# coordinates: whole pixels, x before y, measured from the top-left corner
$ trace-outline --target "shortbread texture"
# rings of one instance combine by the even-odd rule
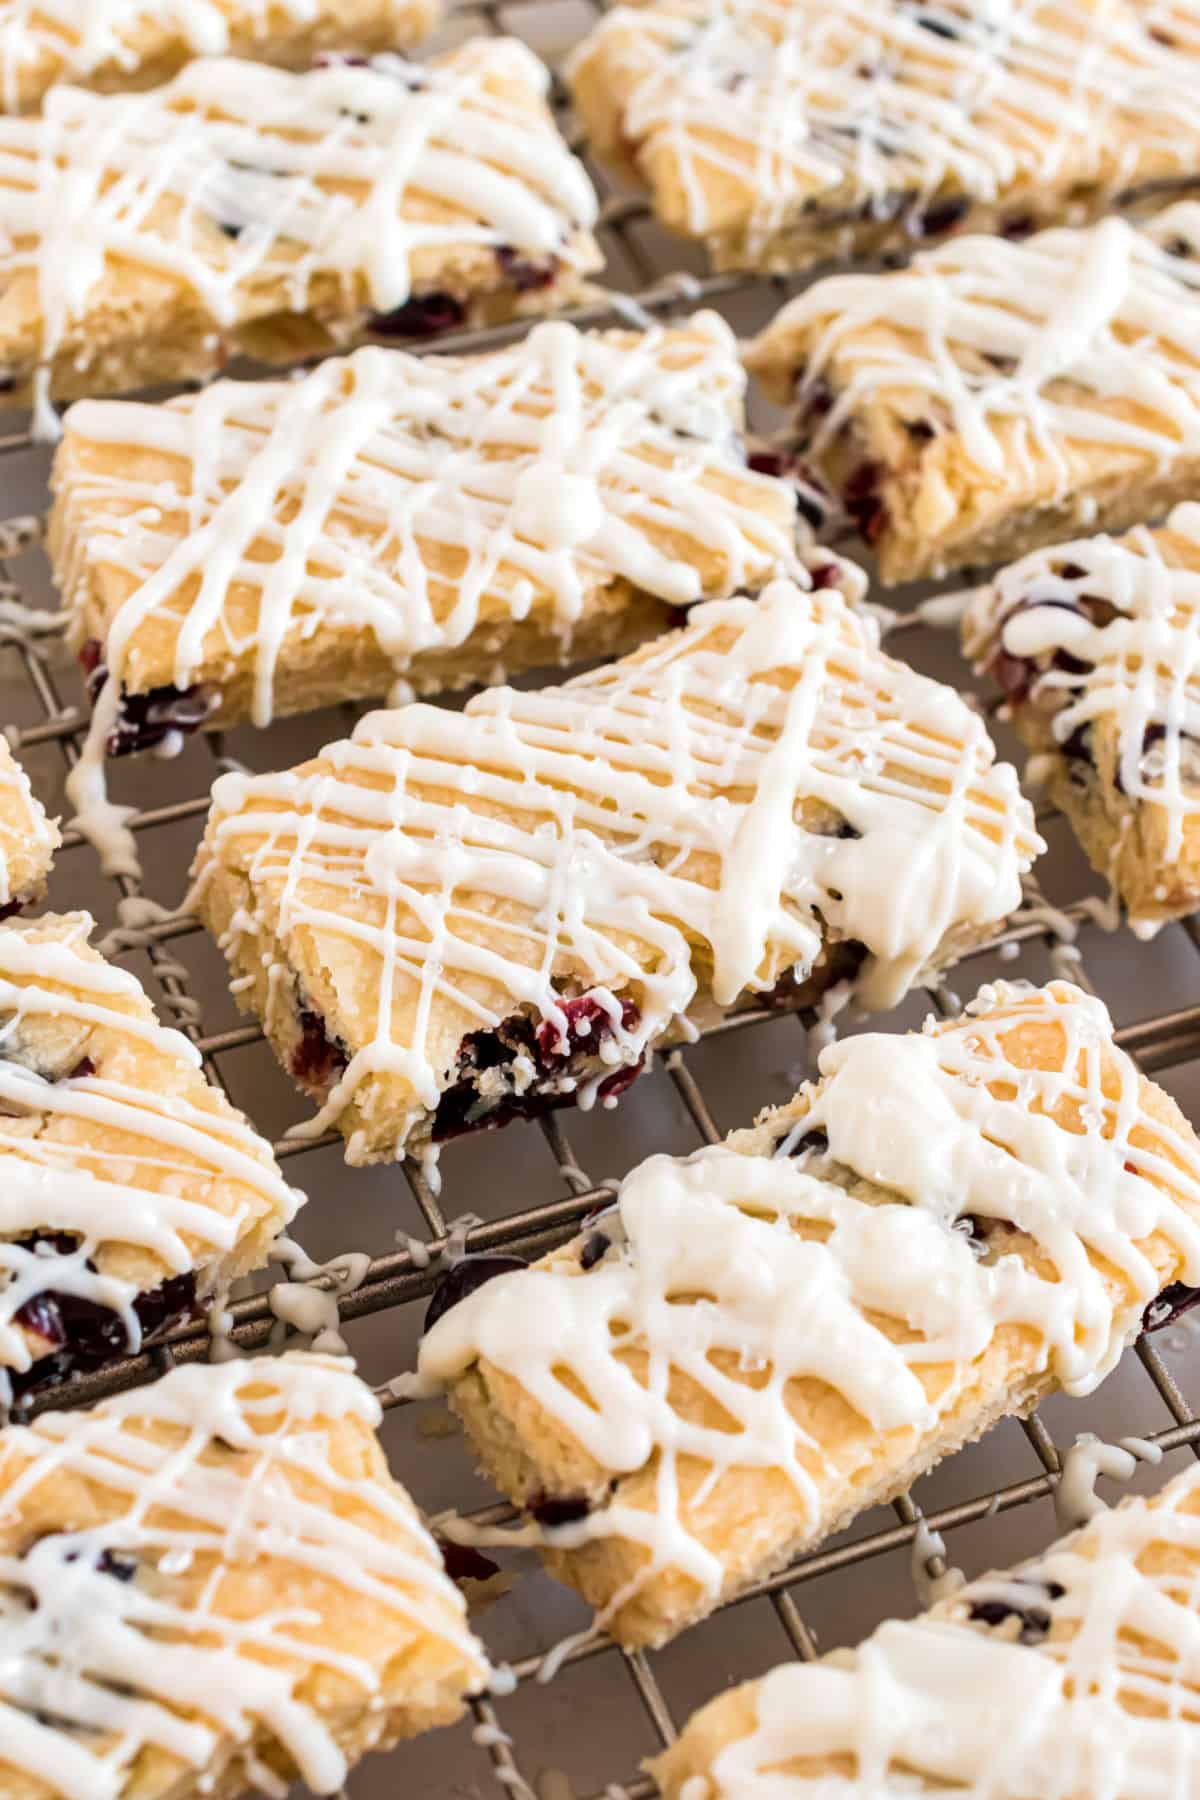
[[[972,236],[919,256],[905,272],[829,276],[786,305],[750,348],[748,362],[776,399],[794,402],[796,445],[831,484],[878,558],[884,581],[897,582],[1001,560],[1090,529],[1120,529],[1154,519],[1194,493],[1200,474],[1200,203],[1180,200],[1139,230],[1115,218],[1082,230],[1054,229],[1022,243]]]
[[[600,261],[590,230],[596,201],[586,174],[558,133],[546,103],[548,73],[525,47],[511,39],[474,40],[424,66],[395,57],[343,58],[300,75],[233,58],[197,58],[166,85],[144,94],[100,96],[72,86],[51,91],[40,118],[0,119],[0,370],[15,398],[30,388],[66,398],[218,373],[238,350],[281,360],[347,342],[371,325],[426,334],[440,323],[477,323],[551,309],[582,294],[582,277]]]
[[[1200,1782],[1200,1730],[1195,1669],[1189,1654],[1200,1610],[1200,1472],[1193,1467],[1176,1477],[1153,1500],[1129,1499],[1016,1570],[984,1576],[912,1622],[888,1621],[854,1651],[840,1650],[814,1663],[785,1665],[712,1701],[691,1719],[677,1742],[650,1765],[664,1800],[755,1800],[766,1792],[783,1800],[808,1800],[845,1791],[881,1800],[918,1795],[1004,1796],[1012,1800],[1191,1800]]]
[[[1161,1290],[1200,1271],[1200,1147],[1179,1109],[1115,1045],[1104,1005],[1065,983],[1040,990],[997,984],[954,1019],[902,1036],[852,1036],[821,1053],[820,1080],[725,1143],[683,1160],[654,1156],[624,1180],[613,1212],[529,1270],[499,1274],[437,1317],[421,1345],[419,1369],[427,1388],[445,1387],[488,1476],[537,1520],[548,1569],[578,1590],[623,1645],[658,1644],[882,1502],[1002,1417],[1028,1412],[1049,1389],[1090,1393],[1115,1363]]]
[[[0,104],[7,113],[36,111],[50,87],[66,82],[103,91],[143,89],[163,83],[193,56],[227,54],[304,69],[323,51],[364,53],[408,48],[432,29],[441,12],[439,0],[219,0],[43,0],[2,0],[0,7]]]
[[[1021,237],[1042,225],[1086,219],[1144,191],[1192,183],[1200,170],[1200,33],[1191,4],[1146,6],[1121,0],[931,0],[846,0],[833,8],[817,0],[664,0],[612,8],[575,53],[568,68],[575,99],[596,148],[641,177],[664,224],[686,237],[704,240],[717,266],[783,272],[835,257],[898,253],[963,227]]]
[[[297,382],[222,382],[161,407],[126,401],[81,402],[70,410],[56,460],[49,542],[77,650],[88,646],[121,691],[110,696],[120,733],[122,700],[153,695],[169,720],[172,690],[213,728],[387,692],[398,678],[418,693],[496,681],[525,668],[622,652],[667,627],[677,606],[753,588],[798,564],[796,491],[792,483],[748,469],[743,444],[745,378],[731,331],[715,314],[701,313],[680,327],[588,335],[563,322],[542,322],[517,345],[478,357],[420,357],[373,346],[325,363]]]
[[[368,716],[350,738],[284,775],[221,777],[197,862],[194,903],[227,954],[239,1003],[259,1016],[281,1060],[325,1103],[313,1130],[337,1124],[353,1161],[378,1159],[547,1100],[612,1098],[659,1039],[766,995],[791,1004],[845,976],[867,1005],[892,1005],[922,973],[986,934],[1019,902],[1019,876],[1042,847],[1012,768],[997,763],[983,724],[955,693],[881,654],[876,626],[831,587],[774,582],[759,597],[696,606],[687,627],[557,689],[489,689],[458,715],[420,704]],[[325,1080],[304,1080],[316,1032],[327,1041]],[[854,571],[823,557],[809,580],[849,580]]]
[[[1161,530],[1138,529],[1125,538],[1092,537],[1040,551],[1004,569],[976,594],[964,620],[963,645],[979,671],[989,673],[1002,687],[1017,731],[1038,758],[1032,770],[1068,817],[1093,866],[1110,881],[1138,935],[1150,936],[1165,922],[1200,908],[1200,506],[1188,502],[1174,509]]]
[[[89,943],[90,917],[74,913],[0,926],[0,1389],[4,1398],[51,1357],[69,1374],[78,1354],[84,1367],[140,1347],[147,1300],[170,1314],[266,1262],[271,1242],[294,1215],[301,1196],[286,1184],[267,1143],[204,1076],[197,1052],[183,1035],[160,1024],[136,977],[104,960]]]
[[[0,1678],[0,1791],[7,1800],[230,1800],[246,1791],[280,1793],[298,1777],[315,1793],[334,1795],[364,1752],[458,1717],[466,1693],[484,1686],[488,1664],[465,1623],[465,1608],[408,1496],[390,1476],[375,1435],[381,1409],[347,1362],[295,1353],[284,1357],[177,1368],[151,1385],[83,1412],[53,1413],[0,1430],[0,1614],[5,1638]]]
[[[7,741],[0,735],[0,917],[9,915],[20,907],[42,895],[60,837],[56,822],[49,819]]]

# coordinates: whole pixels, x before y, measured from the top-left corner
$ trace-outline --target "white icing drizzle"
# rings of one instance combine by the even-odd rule
[[[821,1522],[821,1448],[802,1432],[788,1403],[788,1383],[810,1377],[829,1385],[873,1429],[858,1452],[869,1467],[892,1432],[934,1432],[955,1384],[930,1397],[919,1372],[933,1363],[968,1369],[1005,1325],[1029,1327],[1028,1375],[1047,1369],[1072,1393],[1090,1393],[1112,1367],[1161,1283],[1143,1248],[1154,1233],[1166,1238],[1188,1283],[1200,1270],[1200,1156],[1192,1138],[1142,1112],[1137,1067],[1114,1046],[1104,1005],[1064,983],[1039,991],[1001,985],[984,990],[960,1020],[901,1037],[866,1034],[827,1047],[806,1110],[772,1157],[712,1146],[682,1160],[655,1155],[623,1181],[609,1251],[584,1274],[574,1259],[496,1277],[443,1315],[420,1344],[418,1372],[427,1393],[452,1383],[479,1360],[513,1378],[525,1395],[614,1478],[656,1464],[654,1510],[629,1504],[618,1489],[598,1510],[552,1535],[566,1546],[614,1536],[644,1546],[648,1559],[601,1616],[602,1624],[658,1569],[678,1568],[714,1600],[725,1578],[719,1554],[701,1539],[680,1499],[680,1459],[709,1466],[690,1506],[700,1507],[731,1469],[783,1470],[794,1488],[798,1529]],[[1039,1255],[977,1255],[959,1220],[1013,1222],[1033,1240]],[[830,1163],[874,1184],[868,1195],[821,1174],[823,1162],[787,1154],[812,1131],[826,1133]],[[1021,1026],[1055,1033],[1043,1067],[1023,1068],[1007,1055],[1006,1036]],[[1133,1298],[1115,1306],[1104,1285],[1101,1257],[1128,1282]],[[673,1404],[673,1370],[717,1411]],[[901,1338],[880,1328],[880,1314],[908,1326]]]
[[[677,328],[627,334],[583,334],[566,323],[542,323],[522,342],[484,357],[419,357],[373,347],[327,362],[298,382],[221,382],[164,406],[82,401],[68,415],[68,451],[82,458],[102,449],[106,466],[73,468],[58,484],[65,553],[56,574],[75,617],[75,644],[88,629],[80,609],[96,570],[112,565],[132,587],[106,626],[105,660],[113,681],[163,631],[174,632],[174,663],[142,670],[139,687],[213,681],[249,651],[254,674],[253,720],[263,726],[272,718],[277,663],[324,626],[352,627],[370,635],[401,677],[421,651],[456,648],[486,619],[524,619],[540,605],[567,652],[590,595],[619,581],[678,605],[754,587],[797,565],[794,497],[789,485],[747,469],[739,438],[745,382],[733,333],[710,311]]]
[[[935,1612],[910,1623],[888,1621],[854,1651],[818,1663],[784,1665],[757,1684],[753,1730],[722,1748],[686,1800],[886,1800],[950,1790],[968,1800],[1191,1800],[1200,1787],[1200,1731],[1195,1718],[1195,1659],[1200,1640],[1200,1518],[1194,1509],[1200,1472],[1193,1467],[1174,1480],[1151,1507],[1137,1501],[1100,1514],[1085,1530],[1009,1576],[985,1576]],[[969,1624],[969,1606],[990,1599],[1033,1610],[1054,1629],[1033,1645]],[[1155,1565],[1161,1547],[1172,1554],[1169,1566]],[[813,1759],[802,1774],[793,1763]]]
[[[0,1442],[0,1531],[27,1516],[37,1526],[39,1497],[65,1478],[96,1485],[115,1506],[105,1522],[54,1533],[27,1546],[17,1537],[0,1556],[0,1733],[4,1762],[70,1800],[118,1800],[139,1757],[154,1748],[193,1770],[224,1767],[223,1755],[258,1731],[283,1748],[315,1793],[334,1794],[348,1774],[346,1758],[313,1699],[312,1683],[323,1674],[349,1681],[365,1705],[382,1689],[383,1663],[320,1640],[321,1619],[304,1603],[304,1579],[336,1584],[346,1614],[370,1605],[445,1641],[482,1686],[487,1664],[465,1624],[463,1604],[406,1494],[389,1480],[340,1469],[334,1447],[341,1422],[378,1426],[379,1404],[343,1363],[307,1354],[175,1369],[155,1383],[84,1413],[46,1413],[29,1427],[7,1427]],[[253,1580],[255,1565],[278,1578],[253,1610],[233,1612],[222,1590],[223,1581]],[[159,1576],[184,1574],[199,1560],[207,1578],[192,1590],[172,1591]],[[128,1581],[96,1566],[103,1553],[136,1562]]]
[[[154,1020],[135,976],[80,953],[93,922],[81,914],[72,935],[61,941],[36,941],[15,930],[0,930],[0,1113],[11,1115],[0,1130],[0,1400],[9,1393],[7,1370],[26,1371],[45,1350],[23,1327],[36,1325],[36,1309],[18,1316],[42,1292],[66,1293],[112,1310],[122,1323],[131,1352],[140,1348],[141,1328],[133,1305],[142,1289],[178,1274],[220,1266],[255,1220],[266,1214],[282,1225],[293,1217],[303,1197],[285,1182],[264,1141],[232,1107],[203,1108],[179,1092],[159,1094],[139,1080],[134,1055],[142,1044],[189,1070],[199,1066],[199,1055],[184,1037]],[[109,1055],[102,1070],[47,1079],[30,1066],[22,1035],[34,1024],[41,1030],[74,1026],[115,1034],[124,1046],[127,1072],[118,1074]],[[75,1249],[51,1255],[19,1241],[40,1234],[77,1236]],[[130,1251],[152,1254],[166,1269],[147,1280],[144,1261],[130,1263]]]
[[[834,8],[815,0],[678,0],[664,5],[615,8],[583,43],[568,68],[582,76],[597,61],[619,101],[620,137],[652,179],[679,185],[679,224],[692,234],[737,232],[753,258],[809,210],[819,228],[822,205],[831,209],[830,225],[853,227],[896,217],[908,196],[948,192],[991,204],[1013,195],[1018,217],[1032,192],[1067,194],[1076,183],[1119,191],[1145,180],[1193,176],[1200,115],[1196,91],[1198,40],[1187,10],[1156,21],[1170,30],[1170,47],[1152,35],[1144,6],[1062,0],[992,0],[902,5],[893,0],[843,0]]]
[[[1093,537],[1037,552],[1002,570],[978,596],[966,623],[966,642],[982,667],[998,650],[1036,665],[1026,703],[1049,715],[1054,736],[1061,744],[1099,721],[1112,724],[1117,742],[1115,774],[1128,801],[1160,809],[1164,824],[1163,861],[1169,865],[1180,858],[1187,824],[1200,813],[1200,505],[1185,502],[1172,511],[1166,529],[1183,542],[1184,567],[1163,535],[1140,528],[1121,540]],[[1064,668],[1062,652],[1073,661]]]
[[[0,273],[7,287],[20,276],[35,282],[44,362],[81,331],[90,309],[114,277],[117,258],[179,285],[217,330],[286,309],[302,313],[325,291],[325,310],[391,312],[410,296],[414,268],[437,252],[508,248],[530,259],[556,258],[570,268],[591,264],[590,240],[579,235],[596,220],[596,201],[586,174],[540,105],[549,77],[532,53],[513,39],[479,39],[437,63],[419,67],[387,54],[361,66],[344,61],[299,75],[236,59],[207,56],[189,64],[167,85],[143,94],[100,96],[69,86],[51,90],[40,119],[0,119]]]
[[[1112,218],[1086,230],[1057,229],[1016,244],[997,237],[967,236],[918,257],[905,272],[830,276],[788,303],[757,342],[751,361],[766,365],[798,337],[806,344],[802,396],[837,361],[837,398],[812,435],[812,449],[818,454],[844,424],[883,395],[893,396],[902,417],[930,417],[952,427],[968,460],[989,477],[1024,480],[1035,466],[1055,476],[1061,497],[1077,478],[1067,448],[1101,445],[1133,453],[1158,473],[1200,452],[1200,202],[1184,201],[1157,215],[1143,231]]]
[[[46,869],[60,840],[58,832],[35,797],[27,774],[13,756],[6,740],[0,739],[0,907],[21,897],[21,887],[28,884],[28,875],[20,875],[15,885],[12,878],[13,870]],[[16,796],[17,807],[11,810],[8,803],[10,796]]]
[[[695,946],[704,947],[709,991],[720,1008],[811,970],[827,933],[861,941],[871,954],[859,986],[866,1004],[892,1005],[956,930],[992,923],[1018,903],[1020,871],[1042,847],[1011,768],[996,763],[983,725],[955,693],[881,655],[875,630],[833,588],[812,591],[778,580],[759,597],[698,606],[687,628],[614,665],[535,693],[497,688],[474,698],[461,716],[423,705],[371,715],[312,764],[282,775],[220,778],[198,872],[199,894],[217,863],[234,859],[279,897],[273,929],[283,946],[297,930],[368,953],[377,983],[376,1032],[351,1058],[312,1131],[336,1120],[366,1076],[388,1073],[410,1084],[414,1105],[398,1139],[436,1102],[449,1067],[428,1050],[431,1012],[450,1003],[466,1029],[489,1029],[520,1010],[567,1028],[563,991],[589,991],[614,1022],[598,1054],[627,1065],[699,1000]],[[799,823],[800,801],[818,802],[855,834],[835,838]],[[250,908],[236,917],[226,948],[259,929]],[[497,903],[510,903],[503,939],[493,923]],[[633,996],[639,1017],[623,1024],[620,1000]],[[278,982],[276,1004],[293,1005],[290,983]]]

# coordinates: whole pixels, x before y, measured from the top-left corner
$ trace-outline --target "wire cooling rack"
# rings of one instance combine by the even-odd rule
[[[393,1468],[430,1514],[450,1505],[485,1524],[503,1524],[512,1509],[488,1502],[440,1408],[399,1405],[388,1380],[411,1366],[426,1301],[447,1247],[539,1254],[563,1239],[611,1192],[608,1183],[651,1150],[689,1151],[787,1097],[812,1068],[802,1020],[772,1011],[747,1012],[665,1059],[630,1091],[615,1115],[564,1114],[446,1147],[439,1193],[416,1168],[346,1170],[336,1139],[287,1135],[304,1111],[256,1028],[233,1012],[221,960],[195,921],[177,911],[219,766],[287,767],[349,728],[349,708],[192,743],[170,764],[141,760],[116,769],[115,797],[131,803],[144,877],[105,879],[90,846],[69,830],[51,882],[50,905],[93,911],[104,950],[136,970],[167,1015],[200,1051],[208,1075],[269,1134],[290,1178],[311,1197],[296,1233],[317,1261],[348,1249],[363,1254],[312,1278],[337,1292],[348,1343],[388,1409],[384,1435]],[[539,1683],[545,1651],[587,1619],[527,1558],[489,1584],[479,1631],[516,1677],[511,1694],[476,1700],[468,1723],[363,1765],[349,1783],[355,1800],[379,1800],[398,1791],[432,1800],[598,1800],[654,1794],[639,1760],[669,1742],[692,1708],[732,1681],[862,1635],[886,1612],[912,1612],[918,1602],[909,1570],[919,1526],[953,1535],[949,1553],[975,1571],[1044,1545],[1055,1529],[1046,1505],[1062,1465],[1055,1445],[1086,1429],[1151,1441],[1168,1457],[1200,1453],[1199,1343],[1184,1326],[1141,1340],[1091,1403],[1053,1400],[1021,1425],[1005,1424],[921,1483],[919,1491],[762,1583],[664,1652],[626,1655],[602,1637],[577,1644],[550,1685]],[[1066,974],[1109,1001],[1121,1045],[1200,1116],[1200,932],[1194,922],[1168,928],[1150,946],[1097,928],[1103,899],[1059,818],[1041,819],[1052,847],[1010,928],[959,964],[951,978],[964,998],[987,978]],[[0,441],[0,720],[49,809],[67,814],[61,784],[80,752],[87,717],[79,676],[60,639],[40,537],[49,454],[16,429]],[[660,234],[643,201],[592,168],[603,201],[600,231],[616,296],[571,315],[590,324],[717,304],[741,331],[758,327],[788,291],[778,280],[706,273],[694,252]],[[552,65],[596,18],[597,0],[473,1],[455,8],[437,48],[483,31],[521,35]],[[211,1351],[206,1325],[180,1327],[163,1346],[71,1387],[69,1402],[83,1404]],[[887,598],[902,613],[894,648],[927,672],[963,685],[968,675],[951,642],[905,611],[918,592]],[[283,1330],[262,1290],[233,1303],[230,1336],[244,1350],[279,1342]],[[869,1027],[908,1029],[930,1008],[955,1010],[958,999],[943,986]],[[513,334],[506,328],[439,339],[436,349],[480,348]],[[945,1565],[920,1537],[917,1574],[937,1576]],[[568,136],[579,143],[559,84],[554,98]]]

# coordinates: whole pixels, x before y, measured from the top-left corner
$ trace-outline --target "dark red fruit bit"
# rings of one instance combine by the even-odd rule
[[[85,676],[90,678],[100,670],[103,660],[103,646],[100,640],[93,638],[85,641],[80,649],[78,659]]]
[[[46,1302],[56,1309],[62,1336],[47,1339],[59,1347],[24,1371],[8,1371],[15,1399],[35,1392],[70,1377],[100,1369],[130,1348],[122,1318],[110,1309],[76,1294],[52,1290],[34,1297],[16,1316],[23,1324],[26,1310]],[[195,1312],[196,1276],[188,1271],[138,1295],[132,1306],[140,1325],[144,1344]],[[59,1234],[39,1241],[52,1243],[64,1255],[77,1246],[74,1240]],[[27,1247],[40,1240],[26,1240]]]
[[[606,1233],[597,1230],[590,1233],[582,1242],[579,1253],[579,1265],[585,1272],[597,1265],[604,1257],[611,1246],[612,1240]]]
[[[1050,1630],[1051,1616],[1048,1607],[1032,1603],[1023,1607],[1010,1599],[998,1598],[974,1601],[970,1604],[968,1615],[972,1621],[993,1628],[1012,1618],[1020,1620],[1019,1643],[1026,1646],[1036,1645],[1044,1639]],[[1057,1581],[1035,1582],[1022,1579],[1020,1585],[1038,1589],[1045,1594],[1048,1603],[1063,1597],[1066,1591]]]
[[[1143,1315],[1142,1330],[1146,1332],[1154,1332],[1168,1327],[1200,1303],[1200,1289],[1181,1283],[1172,1283],[1163,1290],[1158,1297],[1150,1302]]]
[[[906,220],[906,229],[911,237],[921,240],[944,235],[959,225],[969,212],[971,203],[967,196],[947,196],[930,204],[914,208],[909,213]]]
[[[779,450],[753,452],[747,456],[747,466],[753,471],[771,477],[780,478],[791,472],[795,465],[793,457]]]
[[[320,1014],[308,1008],[301,1008],[298,1017],[300,1035],[291,1057],[291,1071],[295,1079],[304,1085],[320,1089],[326,1087],[347,1067],[349,1059],[346,1049],[328,1034],[325,1023]]]
[[[575,1054],[594,1052],[601,1042],[612,1035],[616,1029],[611,1012],[589,994],[561,1001],[561,1010],[565,1018],[565,1033],[551,1020],[542,1020],[535,1032],[539,1064],[545,1071],[557,1073]],[[630,1000],[621,1000],[621,1029],[632,1033],[640,1019],[640,1009]]]
[[[812,589],[818,590],[838,587],[843,577],[842,565],[833,561],[810,567],[808,571]]]
[[[51,1346],[58,1347],[66,1343],[66,1332],[60,1309],[53,1294],[44,1292],[34,1295],[17,1310],[14,1316],[16,1323],[24,1329],[35,1334]]]
[[[494,253],[507,282],[518,292],[540,291],[554,284],[559,270],[559,259],[553,256],[538,261],[523,257],[510,245],[500,245]]]
[[[575,1523],[588,1517],[593,1508],[586,1495],[551,1496],[539,1491],[529,1497],[524,1509],[538,1524],[551,1529]]]
[[[878,542],[889,524],[887,509],[880,492],[880,485],[887,472],[881,463],[868,461],[859,465],[847,478],[842,495],[843,506],[865,541],[872,545]]]
[[[463,304],[452,294],[440,290],[420,296],[415,296],[389,313],[372,315],[369,328],[380,336],[402,338],[428,338],[451,331],[463,325],[466,316]]]
[[[440,1278],[431,1296],[424,1322],[424,1330],[429,1331],[443,1315],[497,1276],[527,1269],[529,1265],[519,1257],[502,1254],[477,1253],[465,1255],[454,1262]]]
[[[829,1144],[828,1135],[823,1128],[815,1128],[792,1142],[789,1133],[777,1143],[774,1155],[785,1155],[789,1158],[799,1157],[809,1154],[825,1154],[828,1150]]]
[[[499,1572],[499,1565],[471,1546],[454,1543],[440,1536],[434,1536],[448,1577],[457,1583],[469,1580],[486,1581]]]
[[[935,426],[929,421],[923,417],[904,421],[904,428],[910,439],[914,442],[922,443],[931,441],[936,437],[937,433]]]
[[[20,913],[25,902],[20,896],[0,905],[0,923]]]
[[[70,1080],[81,1080],[93,1077],[96,1073],[96,1066],[91,1058],[84,1056],[72,1069],[66,1078]]]
[[[1021,240],[1031,235],[1036,228],[1037,221],[1033,213],[1027,211],[1008,215],[1000,222],[1000,234],[1003,238],[1013,241]]]
[[[824,378],[820,377],[808,382],[801,370],[798,387],[799,420],[806,426],[827,415],[834,407],[835,399],[832,387]]]
[[[117,757],[153,749],[174,733],[189,735],[201,727],[212,715],[219,704],[219,695],[210,687],[195,685],[184,689],[164,685],[141,693],[129,694],[123,690],[117,720],[106,741],[106,755]],[[89,691],[94,702],[107,677],[107,672],[101,664],[89,678]]]

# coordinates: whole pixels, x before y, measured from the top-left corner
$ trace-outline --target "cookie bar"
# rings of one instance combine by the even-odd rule
[[[678,327],[588,335],[563,322],[541,323],[520,343],[486,355],[443,359],[368,346],[292,382],[222,382],[161,407],[126,401],[81,402],[70,410],[55,464],[51,554],[93,689],[110,720],[103,728],[110,754],[151,746],[199,725],[218,727],[385,692],[399,679],[419,693],[496,681],[528,667],[617,654],[668,626],[678,605],[755,588],[797,563],[797,487],[748,468],[743,443],[745,377],[731,330],[707,312]]]
[[[1180,201],[1138,231],[1119,220],[1043,233],[1023,244],[973,236],[919,256],[907,272],[828,277],[788,304],[752,345],[748,361],[777,399],[796,401],[796,445],[836,491],[865,541],[875,546],[883,579],[895,582],[1013,556],[1093,527],[1118,529],[1151,519],[1194,492],[1200,476],[1200,202]]]
[[[995,677],[1020,736],[1037,755],[1030,768],[1070,820],[1093,866],[1110,880],[1136,933],[1150,937],[1165,921],[1195,912],[1200,902],[1200,506],[1190,502],[1176,507],[1162,530],[1138,529],[1125,539],[1089,538],[1036,553],[1003,570],[975,595],[964,620],[964,647],[979,669]]]
[[[661,0],[649,6],[622,5],[609,12],[575,53],[569,68],[574,97],[595,146],[649,186],[657,215],[670,230],[705,241],[717,267],[783,272],[830,259],[899,252],[965,227],[1019,238],[1048,223],[1082,220],[1146,193],[1193,183],[1200,172],[1200,38],[1193,4],[1145,6],[1125,0],[1026,0],[998,7],[983,0],[847,0],[833,8],[814,0]]]
[[[368,331],[415,337],[554,309],[583,295],[583,276],[601,260],[590,231],[597,204],[587,176],[558,133],[546,103],[547,72],[525,47],[510,39],[472,40],[429,65],[411,65],[397,57],[343,58],[300,75],[230,58],[198,58],[166,85],[145,94],[98,96],[74,87],[52,91],[41,118],[0,120],[0,380],[13,398],[105,393],[217,374],[237,351],[283,361],[346,343]]]
[[[236,1277],[265,1264],[272,1241],[295,1212],[301,1196],[285,1183],[268,1146],[200,1071],[198,1055],[183,1036],[158,1024],[150,1003],[134,976],[107,963],[87,942],[93,922],[82,913],[0,926],[0,1404],[138,1350]]]
[[[230,1800],[246,1791],[282,1796],[297,1776],[316,1794],[335,1794],[363,1753],[458,1717],[466,1694],[485,1685],[488,1663],[465,1623],[465,1607],[407,1493],[390,1477],[376,1437],[379,1403],[344,1361],[296,1353],[282,1357],[175,1368],[158,1381],[84,1412],[50,1413],[0,1432],[0,1612],[5,1638],[0,1673],[0,1793],[11,1797],[131,1800]]]
[[[190,0],[182,6],[175,0],[88,0],[83,8],[73,0],[0,0],[0,102],[7,113],[35,111],[49,89],[62,81],[104,91],[151,88],[166,80],[192,56],[230,54],[303,69],[322,51],[367,52],[404,49],[431,31],[440,12],[439,0],[293,0]]]
[[[1042,991],[998,983],[955,1019],[903,1036],[852,1036],[821,1053],[821,1079],[747,1130],[683,1160],[656,1155],[625,1178],[614,1210],[530,1269],[495,1274],[462,1263],[435,1297],[418,1367],[425,1390],[445,1387],[488,1476],[533,1517],[550,1571],[579,1590],[622,1644],[657,1644],[886,1499],[1001,1417],[1027,1412],[1051,1388],[1088,1394],[1111,1368],[1161,1292],[1200,1277],[1200,1146],[1176,1106],[1117,1049],[1103,1004],[1060,982]]]
[[[1195,1641],[1200,1590],[1200,1472],[1193,1466],[1175,1478],[1153,1500],[1129,1499],[1015,1570],[983,1576],[913,1621],[887,1620],[856,1650],[838,1650],[814,1663],[784,1665],[719,1697],[696,1713],[672,1748],[650,1765],[664,1800],[747,1800],[767,1793],[802,1800],[839,1793],[887,1796],[1003,1795],[1009,1800],[1129,1800],[1152,1794],[1182,1800],[1200,1789],[1200,1730],[1196,1671],[1187,1647]]]
[[[226,952],[240,1005],[258,1015],[282,1063],[323,1106],[313,1130],[341,1129],[351,1162],[387,1158],[469,1130],[571,1103],[615,1102],[655,1044],[756,999],[796,1006],[843,980],[870,1006],[891,1005],[923,973],[989,933],[1019,899],[1019,876],[1042,847],[1012,768],[997,763],[983,724],[955,693],[881,654],[876,626],[830,585],[853,572],[819,551],[807,587],[774,581],[760,597],[699,605],[686,628],[556,689],[488,689],[457,715],[419,703],[366,717],[350,737],[288,774],[218,779],[192,900]]]
[[[42,896],[54,854],[61,840],[56,824],[48,819],[23,770],[14,757],[6,739],[0,733],[0,921]]]

